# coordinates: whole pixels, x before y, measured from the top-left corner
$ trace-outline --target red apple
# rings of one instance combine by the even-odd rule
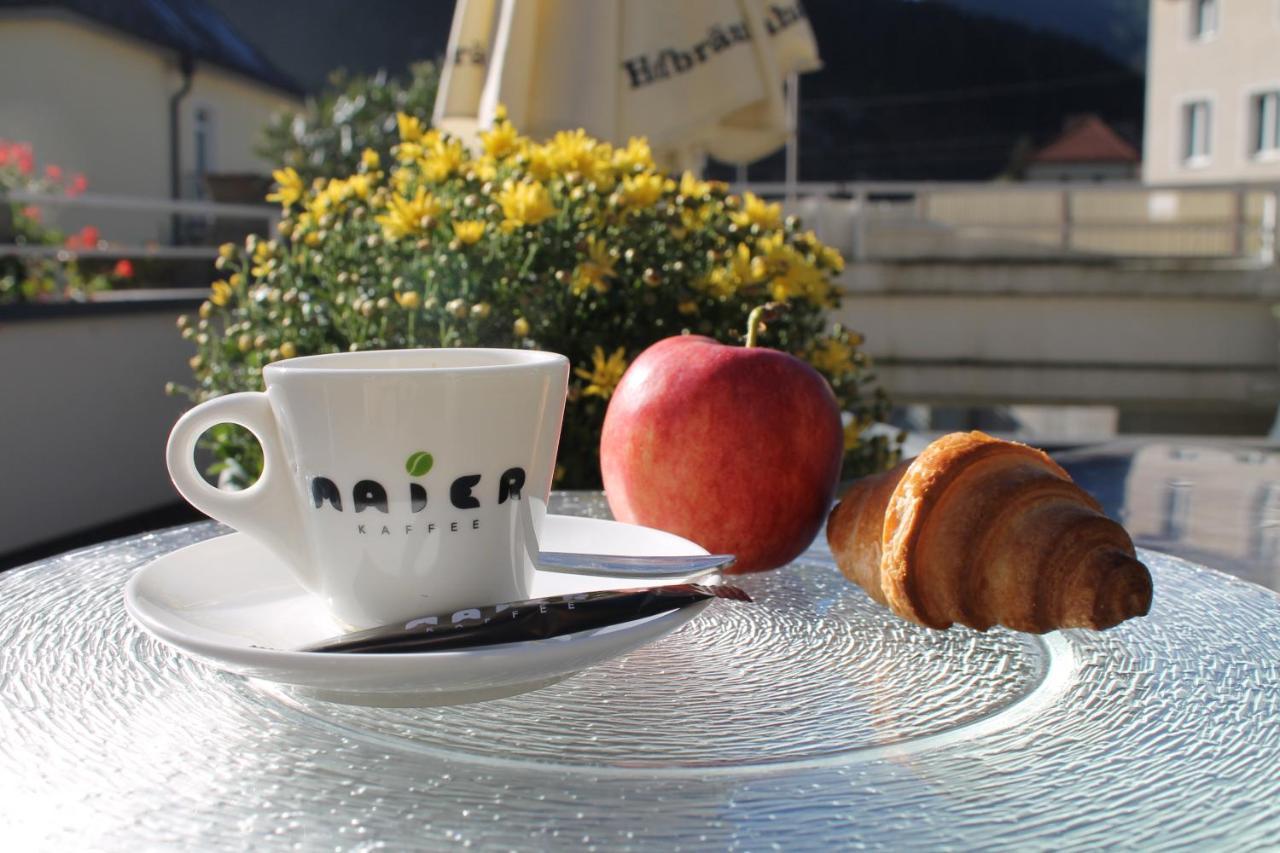
[[[761,347],[728,346],[703,336],[680,336],[661,340],[636,357],[613,394],[604,421],[601,444],[602,477],[609,504],[617,520],[665,530],[690,539],[712,552],[737,555],[734,573],[767,570],[790,562],[810,545],[829,511],[840,472],[843,450],[843,432],[839,406],[827,381],[809,365],[789,354]]]

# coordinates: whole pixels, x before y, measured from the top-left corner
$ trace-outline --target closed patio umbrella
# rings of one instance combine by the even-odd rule
[[[783,79],[821,67],[809,22],[797,0],[458,0],[434,120],[437,127],[466,139],[491,126],[498,105],[504,105],[513,124],[534,138],[581,127],[594,136],[621,145],[633,136],[647,136],[656,158],[670,167],[691,165],[706,154],[728,162],[745,163],[761,158],[785,144],[792,129],[783,98]]]

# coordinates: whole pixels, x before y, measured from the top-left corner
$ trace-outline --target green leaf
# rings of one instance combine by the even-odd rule
[[[433,465],[433,458],[431,454],[424,451],[419,451],[410,455],[406,462],[406,470],[411,476],[418,477],[422,476],[429,472]]]

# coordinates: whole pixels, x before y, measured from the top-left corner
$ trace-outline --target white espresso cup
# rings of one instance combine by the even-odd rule
[[[172,429],[167,448],[168,471],[179,492],[197,509],[251,536],[289,565],[303,586],[323,600],[333,615],[350,628],[367,628],[428,614],[529,598],[534,569],[531,554],[545,518],[567,389],[569,363],[563,355],[512,349],[423,349],[330,354],[290,359],[264,367],[266,391],[229,394],[202,403],[185,414]],[[226,422],[249,429],[263,446],[264,468],[259,480],[240,492],[211,487],[196,468],[193,453],[205,430]]]

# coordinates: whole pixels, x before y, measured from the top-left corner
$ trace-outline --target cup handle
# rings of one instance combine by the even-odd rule
[[[266,394],[261,392],[241,392],[213,398],[186,412],[173,427],[167,443],[166,458],[169,474],[176,488],[188,502],[211,517],[253,537],[277,555],[307,583],[311,565],[299,517],[295,494],[288,477],[286,459],[276,419]],[[194,453],[198,439],[209,428],[224,423],[236,424],[251,431],[262,446],[264,461],[262,474],[254,484],[241,491],[225,491],[210,485],[195,467]]]

